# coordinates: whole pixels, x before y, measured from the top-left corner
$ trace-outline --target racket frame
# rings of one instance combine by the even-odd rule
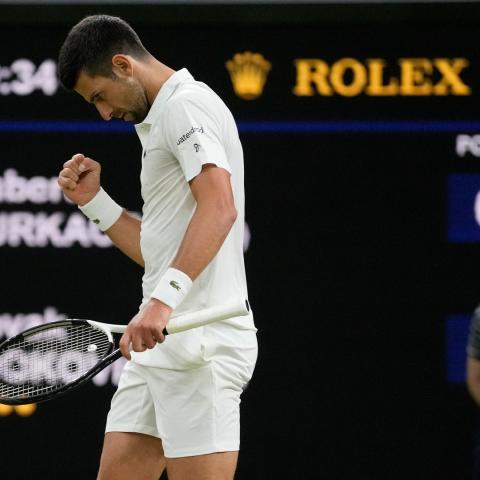
[[[107,366],[111,364],[121,356],[121,351],[113,349],[115,346],[112,334],[104,328],[99,327],[99,322],[94,322],[84,319],[67,319],[32,327],[6,340],[0,344],[0,353],[4,345],[23,340],[31,336],[42,332],[52,328],[73,327],[87,324],[104,332],[107,336],[110,345],[109,349],[97,363],[94,367],[73,381],[56,388],[49,392],[40,393],[36,395],[31,395],[24,397],[19,396],[14,398],[4,397],[0,397],[0,403],[8,405],[20,405],[30,403],[39,403],[61,395],[76,388],[89,380]]]

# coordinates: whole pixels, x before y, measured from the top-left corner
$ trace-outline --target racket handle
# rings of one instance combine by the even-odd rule
[[[171,318],[163,332],[165,335],[177,333],[231,318],[235,317],[248,315],[250,308],[248,300],[242,298],[238,298],[222,305],[212,307],[198,311],[184,314]]]

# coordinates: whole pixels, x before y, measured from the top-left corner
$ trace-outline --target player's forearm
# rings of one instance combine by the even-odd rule
[[[144,267],[144,260],[141,253],[140,242],[140,237],[141,221],[124,210],[118,220],[107,230],[105,232],[116,246],[126,255],[142,267]]]
[[[178,252],[171,266],[185,273],[193,280],[202,272],[218,252],[234,223],[237,215],[235,208],[231,205],[213,204],[200,204],[192,217]]]

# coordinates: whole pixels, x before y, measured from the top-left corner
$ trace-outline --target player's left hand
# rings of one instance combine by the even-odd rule
[[[142,352],[155,347],[157,343],[162,343],[165,339],[163,331],[167,324],[171,314],[172,309],[161,301],[152,298],[138,314],[133,317],[129,324],[120,341],[120,349],[123,356],[129,360],[131,359],[130,352],[130,345],[132,346],[131,350],[138,352]]]

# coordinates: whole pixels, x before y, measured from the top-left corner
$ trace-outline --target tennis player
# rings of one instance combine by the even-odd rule
[[[170,480],[225,480],[234,478],[239,448],[239,407],[242,391],[252,375],[257,357],[256,330],[252,316],[239,317],[164,338],[162,332],[174,310],[179,314],[219,305],[239,296],[248,297],[243,256],[244,204],[243,153],[234,119],[222,100],[206,85],[195,80],[185,68],[176,72],[152,56],[145,48],[132,28],[120,18],[103,15],[86,17],[72,28],[59,53],[59,77],[66,90],[74,90],[95,106],[104,120],[118,119],[134,123],[142,146],[141,190],[144,203],[142,221],[138,220],[115,202],[101,187],[101,164],[80,152],[64,163],[58,179],[61,189],[123,252],[145,269],[143,277],[143,299],[138,313],[131,321],[121,341],[122,354],[129,360],[123,372],[109,412],[98,480],[157,480],[165,468]]]

